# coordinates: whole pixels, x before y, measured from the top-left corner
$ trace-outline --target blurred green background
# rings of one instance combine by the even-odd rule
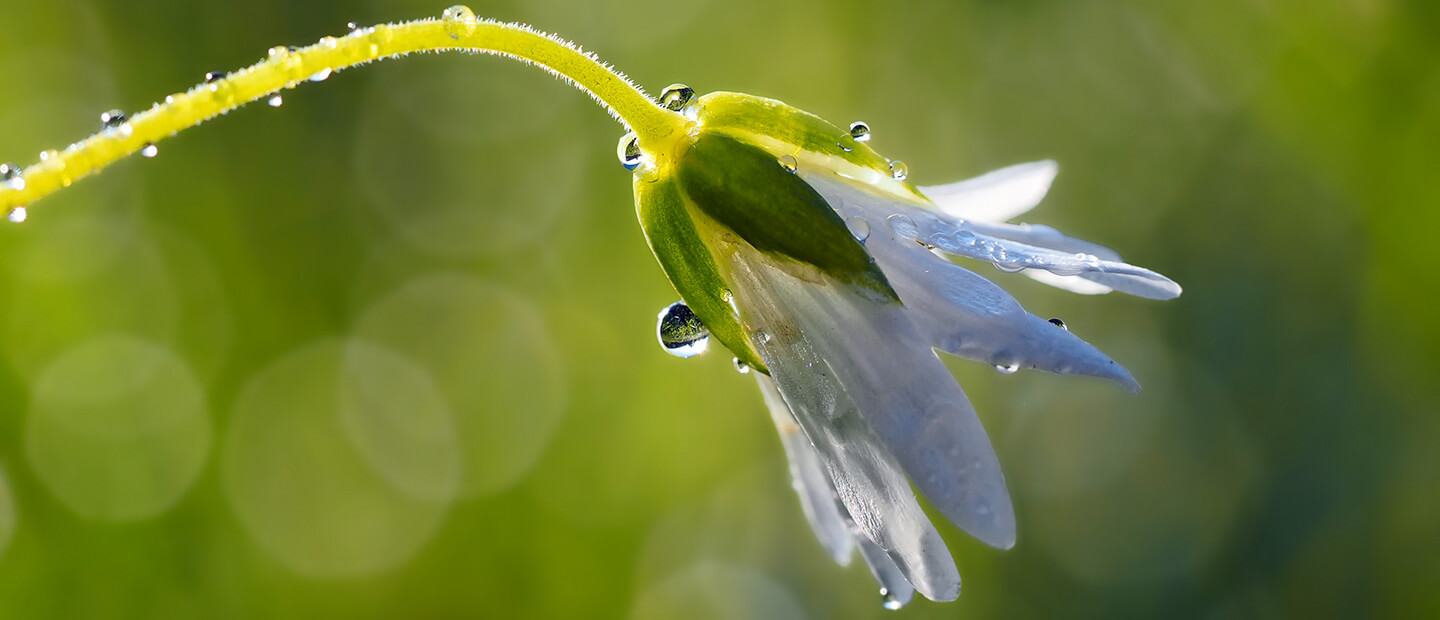
[[[811,536],[789,487],[782,452],[751,380],[735,373],[724,350],[688,362],[662,354],[653,335],[655,312],[676,299],[635,225],[629,177],[612,154],[621,130],[585,97],[545,74],[493,57],[427,56],[369,66],[287,93],[279,110],[256,104],[163,143],[154,160],[132,159],[35,206],[27,224],[0,228],[0,618],[553,618],[1440,617],[1440,320],[1436,320],[1433,235],[1440,217],[1440,5],[1430,0],[1007,1],[923,2],[512,0],[471,4],[477,15],[528,22],[581,42],[655,92],[671,82],[776,97],[837,122],[869,121],[878,151],[908,162],[915,183],[940,184],[1017,162],[1054,157],[1062,171],[1048,200],[1026,218],[1110,245],[1187,287],[1177,302],[1074,296],[977,264],[1040,316],[1057,316],[1131,369],[1146,389],[1134,397],[1099,381],[1029,372],[1005,377],[984,366],[950,360],[985,421],[1005,468],[1021,525],[1016,549],[996,552],[943,525],[965,581],[960,600],[886,613],[864,566],[835,567]],[[12,0],[0,22],[0,159],[20,163],[93,132],[104,109],[137,110],[214,72],[253,63],[273,44],[305,44],[360,24],[439,15],[445,5],[403,1],[190,3]]]

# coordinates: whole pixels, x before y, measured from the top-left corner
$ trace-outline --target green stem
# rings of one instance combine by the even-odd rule
[[[0,183],[0,213],[32,203],[124,157],[215,116],[271,94],[358,64],[423,51],[460,51],[490,53],[514,58],[547,70],[587,93],[639,136],[642,145],[657,144],[684,128],[684,117],[657,104],[627,78],[569,42],[519,24],[477,19],[466,6],[448,8],[440,20],[430,19],[358,29],[343,37],[324,37],[316,44],[300,49],[272,48],[266,60],[173,96],[117,126],[106,129],[61,151],[49,151],[15,178]]]

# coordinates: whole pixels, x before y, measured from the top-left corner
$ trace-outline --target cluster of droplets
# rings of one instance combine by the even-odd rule
[[[1089,269],[1098,269],[1102,260],[1093,254],[1077,253],[1064,260],[1058,260],[1042,255],[1030,255],[1011,252],[1002,243],[978,235],[968,229],[952,227],[941,227],[937,230],[923,232],[909,214],[897,213],[889,216],[886,221],[899,239],[913,241],[927,249],[937,249],[945,253],[987,258],[999,271],[1013,273],[1028,269],[1042,269],[1061,276],[1076,276]]]
[[[694,98],[695,91],[686,85],[677,83],[666,87],[657,99],[657,103],[663,108],[676,112],[682,112],[690,105]],[[633,132],[627,132],[620,139],[617,145],[617,157],[624,168],[633,172],[643,162],[643,153],[640,147],[637,134]]]
[[[22,170],[14,164],[0,164],[0,187],[17,191],[23,189],[26,185]],[[8,222],[17,223],[24,222],[28,214],[24,206],[13,207],[6,215]]]

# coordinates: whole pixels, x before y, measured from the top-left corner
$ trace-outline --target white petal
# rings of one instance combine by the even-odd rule
[[[794,486],[806,518],[820,543],[840,565],[848,566],[854,550],[855,533],[817,452],[800,428],[771,379],[756,371],[756,380],[779,433],[788,460]]]
[[[1054,161],[1046,160],[1009,166],[974,178],[939,186],[926,186],[917,188],[946,213],[963,219],[991,222],[1004,222],[1032,209],[1043,199],[1058,171],[1058,166]]]

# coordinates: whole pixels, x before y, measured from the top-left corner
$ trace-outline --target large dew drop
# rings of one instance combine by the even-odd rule
[[[677,302],[665,308],[658,314],[657,332],[660,343],[666,352],[681,358],[690,358],[705,352],[708,347],[710,332],[684,302]]]
[[[685,109],[693,98],[694,94],[694,90],[686,85],[677,83],[666,87],[659,98],[659,103],[664,107],[673,111],[681,111]]]
[[[643,156],[638,141],[638,136],[634,132],[630,132],[621,137],[617,146],[617,157],[625,168],[632,171],[640,165]]]
[[[862,143],[870,141],[871,131],[869,125],[862,121],[854,121],[849,128],[849,132],[854,141]]]
[[[905,180],[908,176],[908,167],[904,162],[897,160],[890,162],[890,166],[892,177],[896,180]]]
[[[13,164],[0,164],[0,188],[5,188],[18,191],[24,189],[25,185],[25,180],[22,174],[22,169]]]
[[[125,123],[127,116],[123,111],[116,109],[101,113],[100,118],[103,129],[111,129],[116,128]]]
[[[445,24],[446,33],[453,39],[458,39],[462,36],[467,36],[473,33],[477,26],[475,13],[467,6],[463,5],[455,5],[444,10],[442,14],[442,19]]]

